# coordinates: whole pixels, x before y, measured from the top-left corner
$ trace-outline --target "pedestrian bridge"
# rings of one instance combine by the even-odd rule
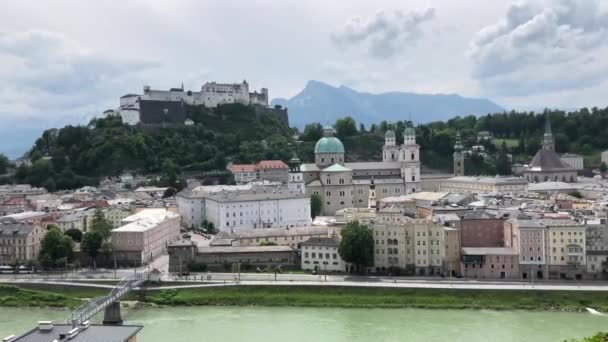
[[[67,320],[67,324],[71,324],[75,327],[84,323],[92,318],[98,313],[105,309],[104,324],[122,324],[120,313],[120,299],[132,290],[138,287],[149,279],[149,272],[137,273],[123,279],[117,284],[114,287],[108,295],[94,298],[83,304],[73,311]]]

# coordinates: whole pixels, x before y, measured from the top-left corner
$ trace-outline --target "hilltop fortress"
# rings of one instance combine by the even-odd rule
[[[250,92],[248,84],[245,80],[241,83],[226,83],[208,82],[204,84],[199,92],[184,89],[183,85],[179,88],[172,88],[168,90],[155,90],[147,85],[143,87],[143,94],[127,94],[120,97],[120,104],[118,108],[105,111],[104,115],[119,115],[125,124],[134,125],[141,123],[175,123],[194,124],[183,105],[198,106],[204,106],[208,108],[214,108],[220,105],[239,103],[245,105],[253,105],[267,108],[269,101],[268,88],[261,88],[260,92]]]

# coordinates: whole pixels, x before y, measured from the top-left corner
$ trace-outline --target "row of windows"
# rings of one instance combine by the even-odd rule
[[[331,255],[331,259],[336,259],[338,258],[336,253],[331,253],[333,254],[327,253],[318,253],[312,252],[311,254],[310,252],[310,257],[313,259],[317,258],[317,255],[319,259],[323,259],[325,254],[325,259],[330,259],[330,255]],[[304,256],[305,258],[309,258],[309,253],[305,251]]]

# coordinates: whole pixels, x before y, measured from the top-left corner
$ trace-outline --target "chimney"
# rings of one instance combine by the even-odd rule
[[[38,323],[38,327],[40,331],[51,331],[53,328],[53,321],[39,321]]]

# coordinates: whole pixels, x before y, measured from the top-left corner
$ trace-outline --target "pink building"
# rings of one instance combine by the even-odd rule
[[[461,244],[462,247],[505,247],[504,234],[504,221],[502,218],[498,218],[494,215],[484,211],[483,210],[466,212],[459,223]]]
[[[461,268],[462,274],[465,278],[486,279],[515,279],[519,278],[519,263],[517,251],[511,248],[485,248],[465,247],[461,249]]]
[[[546,258],[547,244],[547,227],[537,220],[521,219],[510,220],[505,223],[505,232],[511,232],[511,238],[506,245],[511,245],[519,254],[519,261],[520,265],[521,279],[542,279],[547,277],[547,262]]]
[[[112,231],[112,242],[113,252],[116,260],[122,264],[136,265],[140,265],[151,261],[158,256],[166,252],[167,245],[180,238],[180,215],[162,208],[155,208],[153,209],[144,209],[133,215],[129,216],[121,221],[124,225]]]

